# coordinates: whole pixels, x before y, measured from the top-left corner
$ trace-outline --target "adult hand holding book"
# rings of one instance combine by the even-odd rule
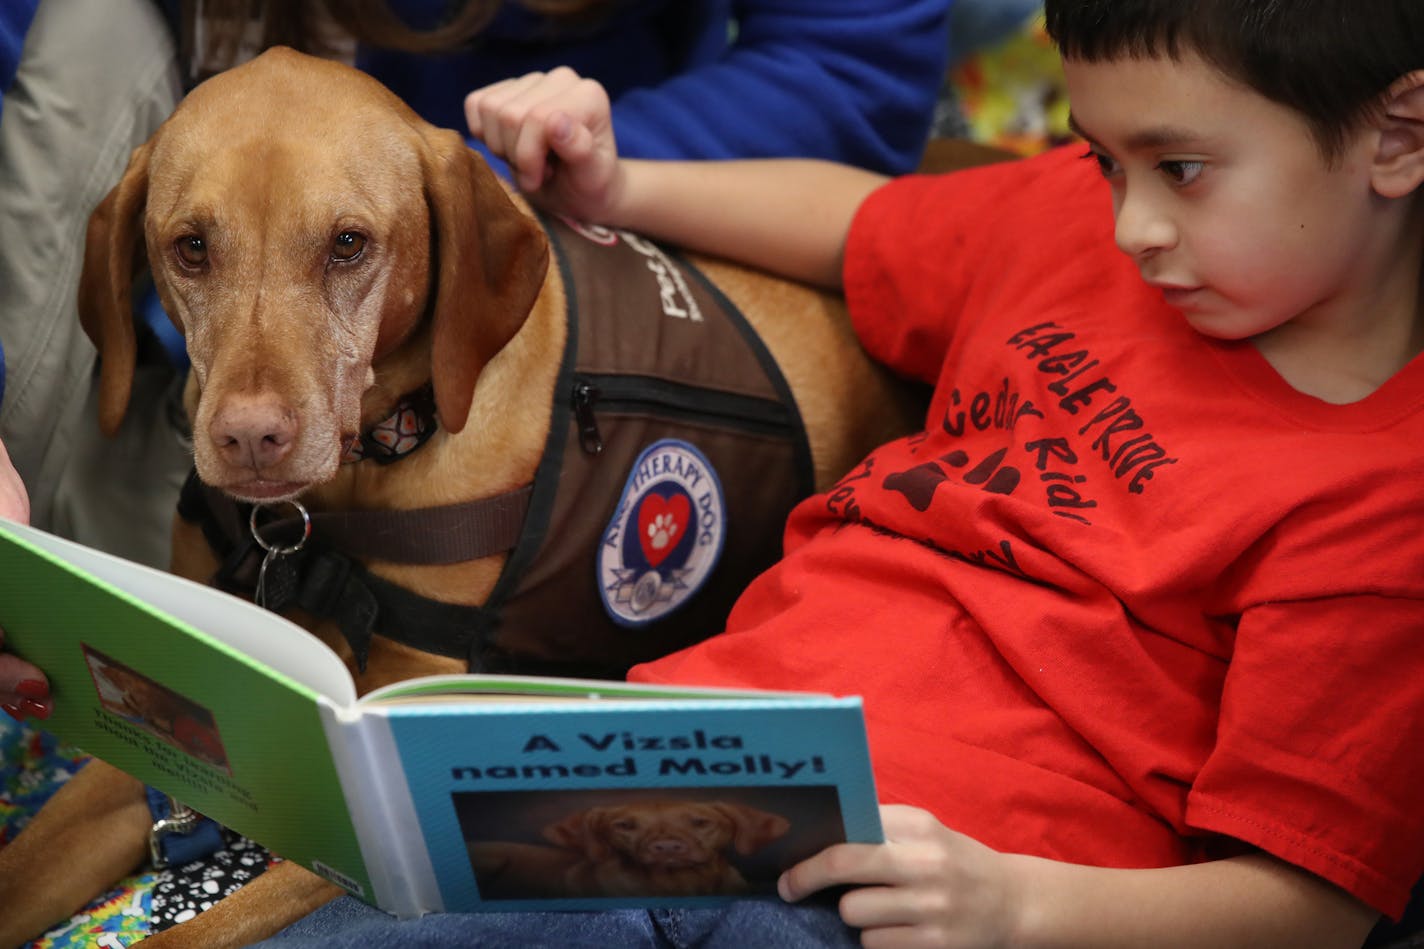
[[[48,717],[52,709],[47,680],[39,669],[11,654],[4,652],[4,630],[0,627],[0,705],[16,719],[28,715],[43,719]],[[27,491],[2,442],[0,442],[0,519],[28,524],[29,506]],[[3,383],[3,353],[0,353],[0,383]]]

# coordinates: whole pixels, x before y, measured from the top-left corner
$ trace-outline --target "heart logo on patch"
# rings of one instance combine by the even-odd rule
[[[597,557],[597,586],[605,609],[613,622],[628,629],[642,629],[657,623],[695,598],[717,568],[727,532],[727,516],[720,478],[715,467],[694,444],[676,439],[659,439],[642,450],[630,466],[615,512],[601,535]]]
[[[654,493],[647,495],[640,506],[638,514],[638,535],[642,551],[650,566],[657,567],[676,548],[688,523],[690,511],[690,502],[687,496],[679,493],[668,499]]]

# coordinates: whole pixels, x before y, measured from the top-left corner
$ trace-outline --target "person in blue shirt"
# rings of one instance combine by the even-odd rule
[[[281,43],[321,55],[340,54],[387,85],[430,122],[464,131],[464,99],[467,93],[504,79],[565,66],[602,84],[613,104],[613,124],[625,154],[646,158],[821,157],[889,173],[909,172],[920,160],[949,53],[947,26],[953,0],[475,0],[388,0],[373,11],[359,4],[261,0],[254,20],[248,0],[176,0],[185,23],[203,20],[190,37],[209,70],[229,65],[263,47]]]

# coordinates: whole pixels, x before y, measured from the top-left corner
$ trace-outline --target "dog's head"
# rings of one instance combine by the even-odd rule
[[[456,433],[465,426],[480,369],[519,331],[542,285],[549,260],[546,240],[532,219],[515,207],[494,174],[457,133],[428,125],[379,83],[354,69],[277,48],[198,86],[130,161],[127,171],[90,218],[79,295],[80,321],[101,352],[100,424],[107,433],[117,429],[127,408],[135,365],[136,338],[130,299],[133,277],[145,264],[151,269],[161,301],[186,340],[198,399],[191,409],[197,469],[203,480],[243,499],[289,498],[334,476],[344,445],[360,431],[362,399],[385,358],[417,352],[429,369],[441,428]]]
[[[616,857],[648,869],[677,869],[705,865],[721,859],[721,854],[729,845],[742,855],[753,854],[786,833],[790,825],[785,818],[753,807],[722,801],[702,802],[667,800],[648,800],[619,805],[597,806],[580,811],[544,829],[545,838],[561,846],[581,852],[588,861],[599,862]]]

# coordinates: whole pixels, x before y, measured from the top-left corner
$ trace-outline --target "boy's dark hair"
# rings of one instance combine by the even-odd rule
[[[1092,61],[1163,56],[1175,59],[1192,53],[1262,95],[1301,114],[1310,125],[1322,153],[1331,161],[1338,159],[1347,134],[1382,105],[1385,92],[1396,79],[1424,67],[1424,0],[1045,0],[1047,30],[1065,57]]]

